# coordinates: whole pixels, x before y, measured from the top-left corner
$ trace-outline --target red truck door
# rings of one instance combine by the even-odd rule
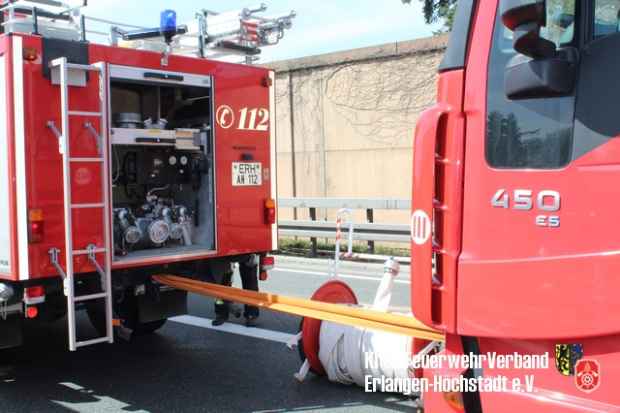
[[[502,24],[496,1],[490,1],[485,8],[479,7],[473,38],[490,40],[472,42],[465,88],[465,110],[467,114],[462,249],[459,265],[457,310],[459,333],[465,335],[522,338],[561,338],[603,335],[620,331],[618,320],[620,305],[614,293],[620,286],[619,238],[613,228],[617,220],[615,204],[620,198],[616,185],[620,170],[620,122],[614,101],[620,91],[616,77],[620,67],[618,21],[619,2],[591,1],[597,24],[575,20],[554,32],[549,32],[556,22],[552,13],[570,21],[576,15],[569,2],[546,2],[557,8],[549,10],[548,37],[561,46],[579,51],[579,73],[573,93],[568,96],[513,100],[507,99],[504,86],[506,67],[516,54],[512,46],[512,35]],[[615,20],[604,26],[599,22],[610,14]],[[615,7],[615,13],[606,8]]]
[[[468,60],[463,109],[467,115],[463,196],[462,248],[458,265],[456,308],[456,331],[461,336],[476,337],[481,354],[488,352],[552,355],[549,369],[530,371],[535,375],[538,398],[529,398],[519,394],[481,394],[483,411],[494,411],[509,404],[513,410],[552,411],[577,411],[597,407],[604,411],[620,402],[615,386],[620,376],[618,361],[620,354],[620,303],[615,294],[620,288],[620,239],[617,235],[617,203],[620,197],[616,182],[620,176],[620,122],[615,101],[620,92],[616,78],[620,70],[618,19],[620,1],[565,2],[547,1],[547,26],[540,32],[574,61],[576,72],[573,91],[560,97],[545,95],[524,99],[508,99],[506,92],[509,83],[506,69],[517,59],[511,32],[502,24],[501,15],[505,0],[494,0],[478,8]],[[574,372],[564,372],[554,361],[558,344],[578,344],[584,358],[595,358],[606,372],[599,389],[590,395],[575,387]],[[503,373],[518,378],[526,373],[521,369]],[[486,368],[483,375],[492,376],[501,372]]]
[[[504,26],[502,11],[518,1],[492,0],[477,3],[472,19],[466,61],[459,69],[440,72],[438,103],[419,119],[415,140],[412,230],[412,307],[417,319],[447,332],[446,352],[550,355],[550,368],[529,370],[516,368],[501,370],[486,365],[478,371],[468,370],[463,374],[520,378],[527,374],[535,375],[535,393],[518,392],[462,394],[466,404],[487,411],[569,412],[618,410],[620,395],[616,390],[620,374],[620,303],[615,296],[620,287],[620,238],[617,234],[616,204],[620,199],[617,183],[620,171],[620,117],[616,114],[620,85],[616,78],[620,72],[620,0],[566,1],[546,0],[546,24],[540,35],[554,43],[559,53],[553,56],[572,63],[571,91],[554,95],[546,91],[508,98],[507,91],[514,90],[508,72],[527,59],[515,51],[513,33]],[[577,388],[574,357],[595,360],[601,365],[600,388],[588,395]],[[425,396],[425,407],[439,411],[441,399],[432,394]],[[568,363],[562,352],[565,348],[576,349]],[[459,9],[470,1],[460,0]]]

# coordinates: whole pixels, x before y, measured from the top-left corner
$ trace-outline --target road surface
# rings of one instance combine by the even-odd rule
[[[263,311],[258,329],[249,329],[243,326],[242,320],[233,320],[219,329],[211,328],[210,321],[213,317],[213,302],[209,298],[190,296],[190,315],[171,320],[155,335],[137,337],[132,341],[81,349],[75,353],[69,353],[66,347],[66,324],[64,319],[55,324],[27,329],[27,344],[21,349],[1,352],[0,375],[0,412],[287,412],[411,412],[415,402],[406,397],[388,394],[367,394],[361,388],[338,385],[310,374],[305,383],[299,383],[292,377],[301,364],[297,352],[287,349],[284,343],[298,331],[299,317]],[[264,291],[306,297],[327,280],[328,262],[324,260],[312,260],[278,257],[277,264],[268,281],[260,284]],[[341,271],[342,279],[350,284],[362,302],[371,302],[382,272],[382,265],[343,263]],[[409,305],[408,268],[404,267],[395,288],[393,304],[404,309]],[[79,331],[87,333],[93,329],[82,314],[79,321]]]

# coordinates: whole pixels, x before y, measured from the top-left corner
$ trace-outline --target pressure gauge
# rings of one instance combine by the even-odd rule
[[[181,156],[180,159],[180,163],[182,166],[186,166],[188,164],[188,160],[187,156]]]
[[[169,157],[169,165],[173,166],[177,164],[177,160],[176,156],[173,155]]]

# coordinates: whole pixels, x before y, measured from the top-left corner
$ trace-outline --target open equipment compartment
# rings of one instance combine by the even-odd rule
[[[110,66],[111,177],[112,187],[114,255],[115,261],[143,261],[164,255],[180,255],[212,252],[216,250],[213,123],[213,82],[210,76],[180,73],[121,66]]]

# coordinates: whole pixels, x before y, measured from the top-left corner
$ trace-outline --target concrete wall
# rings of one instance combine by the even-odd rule
[[[278,197],[350,197],[411,198],[412,152],[413,133],[418,115],[435,101],[436,71],[448,41],[444,35],[436,37],[273,63],[269,66],[276,70],[276,93]],[[377,222],[407,223],[409,212],[376,212],[375,218]],[[292,210],[281,209],[280,219],[292,219]],[[335,211],[321,211],[319,218],[333,217]],[[300,218],[307,217],[307,211],[300,211]],[[366,219],[361,211],[357,219]]]

